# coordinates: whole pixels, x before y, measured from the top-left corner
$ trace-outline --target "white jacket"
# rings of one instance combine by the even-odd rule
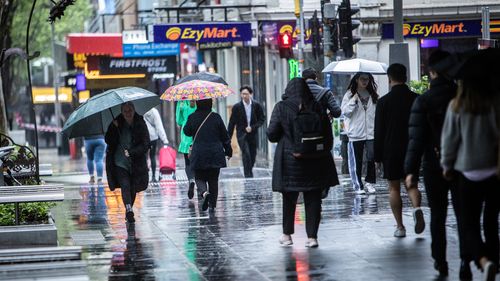
[[[160,138],[164,144],[168,144],[168,140],[162,123],[161,117],[157,109],[156,108],[152,108],[147,112],[143,116],[147,126],[149,133],[150,137],[150,141],[152,141],[156,140]]]
[[[350,91],[347,91],[342,101],[341,107],[342,113],[345,118],[344,123],[349,141],[374,140],[374,125],[376,106],[373,102],[371,96],[367,104],[367,108],[365,111],[359,99],[358,94],[351,98],[352,94]]]

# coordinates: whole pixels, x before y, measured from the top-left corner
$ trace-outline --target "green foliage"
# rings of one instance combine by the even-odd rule
[[[48,222],[48,213],[51,208],[55,206],[55,203],[51,202],[39,202],[35,203],[23,203],[19,205],[19,210],[20,214],[19,219],[20,224],[39,224]],[[0,226],[6,226],[15,225],[15,204],[0,204]]]
[[[422,94],[426,92],[429,88],[429,81],[428,76],[424,75],[425,76],[422,76],[421,80],[411,80],[409,84],[410,84],[410,89],[416,93],[421,95]]]
[[[51,29],[49,21],[48,23],[49,11],[53,4],[50,0],[38,0],[36,4],[31,23],[30,30],[30,55],[36,51],[40,51],[40,57],[52,57],[51,38]],[[59,42],[65,42],[65,37],[68,33],[79,32],[83,32],[85,22],[91,19],[92,13],[92,8],[89,0],[77,0],[74,5],[68,6],[63,17],[54,24],[55,32],[55,40]],[[18,47],[26,50],[26,37],[27,25],[32,4],[34,0],[16,0],[17,7],[14,11],[13,23],[9,33],[12,40],[11,47]],[[13,93],[27,85],[27,81],[26,62],[18,58],[14,58],[11,63],[13,64],[12,83],[16,86]]]

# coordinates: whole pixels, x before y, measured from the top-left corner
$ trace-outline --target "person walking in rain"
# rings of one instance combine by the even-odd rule
[[[189,158],[191,167],[193,169],[198,193],[198,198],[201,199],[201,206],[203,211],[207,210],[210,206],[210,211],[214,211],[216,207],[218,192],[218,184],[220,168],[226,167],[226,157],[229,159],[232,155],[231,142],[224,123],[220,115],[212,111],[212,99],[205,99],[196,101],[197,110],[189,116],[183,130],[186,135],[193,138],[191,154]]]
[[[348,90],[344,96],[341,107],[342,112],[344,116],[344,124],[349,139],[348,148],[348,156],[349,172],[356,194],[366,194],[365,189],[369,194],[377,193],[374,185],[376,182],[376,174],[373,151],[374,129],[375,110],[378,98],[377,90],[377,86],[371,74],[361,72],[354,75],[349,84]],[[364,154],[366,149],[367,166],[364,185],[361,178]]]
[[[322,192],[325,188],[338,185],[338,178],[332,155],[330,151],[333,145],[333,137],[329,119],[321,105],[315,100],[305,80],[301,78],[294,78],[288,84],[281,101],[275,104],[267,131],[269,141],[278,143],[275,151],[272,181],[272,187],[273,191],[282,193],[283,201],[283,234],[279,241],[281,245],[288,246],[293,244],[291,236],[294,232],[295,211],[299,193],[303,191],[306,216],[306,229],[308,240],[305,247],[318,247],[317,235],[321,217]],[[297,141],[296,137],[299,127],[305,129],[304,126],[317,129],[322,136],[313,137],[324,141],[313,146],[323,148],[323,153],[311,158],[302,158],[295,154]],[[294,122],[302,109],[311,115],[318,117],[315,123],[299,125]]]
[[[262,106],[253,99],[253,89],[249,86],[244,86],[240,88],[240,92],[242,100],[233,106],[231,115],[228,126],[229,137],[232,138],[234,129],[236,126],[237,134],[238,144],[242,153],[242,160],[244,168],[244,175],[247,179],[253,177],[253,173],[252,170],[256,160],[258,136],[258,128],[264,124],[265,118]]]
[[[325,111],[329,111],[330,118],[336,118],[340,117],[341,113],[341,109],[332,92],[330,89],[320,86],[317,80],[317,71],[313,68],[308,68],[303,71],[302,76],[306,81],[311,92],[315,98],[323,107]]]
[[[374,146],[375,160],[377,164],[383,163],[384,178],[387,179],[389,187],[389,197],[391,208],[397,224],[394,234],[395,237],[406,237],[406,231],[403,221],[402,214],[401,183],[405,179],[404,168],[404,163],[408,142],[408,123],[412,105],[414,101],[417,97],[417,93],[412,92],[406,84],[407,79],[405,66],[401,64],[396,63],[389,66],[387,73],[391,90],[388,94],[378,100],[375,119],[375,142]],[[415,231],[418,235],[423,232],[425,225],[422,209],[420,209],[421,195],[416,183],[406,187],[408,194],[414,208],[413,213],[415,224]]]
[[[185,163],[185,169],[188,179],[189,184],[188,191],[188,198],[191,199],[194,197],[194,190],[195,184],[194,173],[191,167],[189,156],[189,151],[192,144],[192,137],[188,136],[184,133],[184,127],[187,121],[189,116],[196,110],[196,104],[194,100],[185,100],[177,102],[176,111],[176,121],[177,125],[181,127],[180,132],[180,143],[178,148],[178,152],[182,153],[184,157]]]
[[[148,129],[150,140],[149,149],[149,153],[150,163],[152,173],[151,182],[157,182],[156,175],[156,161],[158,140],[161,139],[163,145],[167,145],[169,142],[166,135],[161,118],[160,114],[156,108],[152,108],[144,114],[144,119],[146,123]]]
[[[430,226],[432,242],[431,247],[432,256],[434,260],[434,267],[441,276],[448,276],[448,265],[446,256],[446,223],[448,207],[448,193],[451,192],[452,204],[457,221],[461,262],[459,276],[461,280],[472,280],[472,275],[465,249],[462,221],[460,215],[459,198],[458,190],[455,182],[446,181],[443,176],[443,172],[439,162],[439,153],[441,146],[441,134],[447,107],[456,94],[457,85],[442,72],[443,63],[450,55],[447,51],[437,50],[429,56],[430,89],[416,99],[412,107],[409,122],[409,139],[405,162],[406,186],[417,185],[421,161],[423,155],[423,178],[431,215]]]
[[[148,185],[147,153],[150,141],[147,126],[142,116],[138,115],[132,102],[128,102],[121,105],[121,114],[117,116],[109,126],[105,136],[105,140],[108,146],[106,154],[106,169],[109,187],[112,192],[116,188],[120,188],[123,202],[126,209],[126,219],[130,224],[135,222],[133,207],[137,193],[145,190]]]
[[[96,183],[96,178],[93,171],[96,171],[97,179],[98,184],[102,183],[103,173],[103,165],[104,153],[106,149],[106,144],[104,140],[104,135],[95,135],[93,136],[88,136],[84,137],[84,142],[87,159],[87,164],[88,172],[90,177],[89,184],[93,184]]]
[[[457,179],[463,229],[466,250],[482,270],[485,281],[494,281],[499,263],[499,234],[500,184],[498,171],[499,151],[500,119],[500,95],[496,81],[497,77],[481,71],[492,61],[488,59],[473,67],[458,83],[457,95],[450,103],[446,113],[441,140],[441,162],[444,177],[449,180]],[[481,230],[481,215],[483,219],[483,232],[485,240],[483,240]]]

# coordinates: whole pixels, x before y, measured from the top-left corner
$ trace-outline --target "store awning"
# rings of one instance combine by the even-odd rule
[[[122,41],[122,37],[121,33],[72,33],[67,35],[67,51],[72,54],[76,53],[85,54],[104,55],[108,55],[116,57],[122,57],[123,53]]]

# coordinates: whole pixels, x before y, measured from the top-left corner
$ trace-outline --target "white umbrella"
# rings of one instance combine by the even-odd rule
[[[324,72],[332,72],[340,74],[355,74],[359,72],[362,72],[374,74],[386,74],[387,66],[385,63],[356,58],[357,59],[344,60],[340,61],[336,61],[329,64],[321,71]]]

